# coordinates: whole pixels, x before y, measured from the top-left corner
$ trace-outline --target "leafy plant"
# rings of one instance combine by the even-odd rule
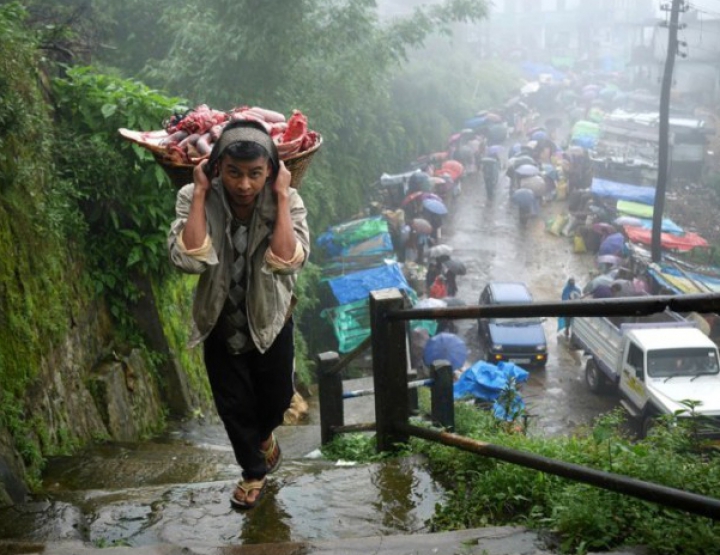
[[[449,496],[445,504],[438,507],[432,522],[433,529],[442,530],[489,525],[521,524],[553,532],[560,537],[562,552],[583,552],[589,549],[607,549],[622,545],[645,545],[661,554],[702,553],[720,538],[709,519],[690,515],[623,495],[491,459],[460,454],[454,449],[415,440],[412,445],[428,456],[432,471],[448,488]],[[617,410],[599,418],[595,425],[573,437],[541,438],[506,432],[495,425],[493,417],[485,411],[478,411],[470,405],[458,404],[456,422],[459,433],[490,443],[512,448],[715,497],[720,489],[720,458],[715,451],[699,453],[688,450],[688,439],[693,425],[686,417],[680,418],[671,426],[659,425],[645,441],[633,442],[627,438],[621,413]]]
[[[155,129],[174,110],[183,108],[179,99],[167,97],[137,82],[102,74],[89,67],[68,69],[66,78],[55,80],[54,92],[61,130],[56,158],[57,167],[64,181],[73,186],[79,207],[85,217],[88,233],[85,246],[94,263],[91,272],[96,294],[109,298],[112,315],[129,331],[133,326],[127,311],[128,304],[139,301],[140,295],[135,283],[136,276],[150,276],[158,280],[166,275],[168,268],[165,243],[167,230],[174,211],[174,191],[167,177],[149,152],[121,138],[117,129],[124,127],[135,129]]]

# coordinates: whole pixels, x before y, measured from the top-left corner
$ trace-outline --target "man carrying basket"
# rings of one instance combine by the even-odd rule
[[[283,454],[272,430],[281,424],[294,392],[293,376],[294,352],[292,309],[295,303],[293,292],[299,272],[309,256],[310,240],[304,204],[296,189],[290,187],[291,174],[279,157],[274,142],[262,126],[249,121],[238,121],[227,124],[208,158],[193,169],[193,182],[177,191],[176,217],[169,231],[168,244],[171,262],[185,273],[200,274],[193,305],[193,327],[189,347],[203,343],[205,364],[218,413],[222,420],[243,475],[231,496],[231,505],[245,510],[256,506],[266,490],[267,476],[279,467]]]

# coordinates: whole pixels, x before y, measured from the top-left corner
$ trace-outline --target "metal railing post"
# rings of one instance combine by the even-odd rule
[[[404,305],[404,297],[398,289],[386,289],[371,292],[369,301],[374,388],[375,392],[376,436],[378,452],[391,451],[397,443],[407,443],[408,435],[398,430],[398,424],[407,424],[409,417],[407,377],[408,359],[405,322],[397,320],[391,322],[386,316],[389,311],[402,309]]]
[[[416,417],[419,413],[419,399],[418,390],[415,386],[411,388],[408,388],[408,404],[409,414]],[[418,379],[418,372],[414,369],[410,369],[407,374],[408,383],[414,381]]]
[[[321,445],[326,445],[336,436],[332,428],[344,426],[344,406],[342,377],[341,373],[333,370],[339,360],[339,355],[335,352],[326,352],[317,355],[317,374],[320,411]]]
[[[431,390],[431,416],[433,421],[447,431],[453,431],[455,422],[453,387],[453,370],[449,361],[445,360],[438,360],[433,363],[431,367],[431,376],[434,381]]]

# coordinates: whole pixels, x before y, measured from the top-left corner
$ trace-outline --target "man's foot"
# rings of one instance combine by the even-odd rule
[[[256,506],[264,495],[267,485],[267,477],[256,480],[251,480],[243,479],[238,482],[230,500],[233,507],[240,509],[250,509]]]
[[[261,444],[261,452],[265,458],[267,473],[270,474],[275,472],[279,468],[282,461],[282,451],[273,432],[268,439]]]

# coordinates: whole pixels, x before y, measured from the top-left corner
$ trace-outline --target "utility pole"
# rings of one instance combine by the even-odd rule
[[[675,58],[678,53],[678,41],[679,19],[680,12],[685,10],[685,0],[672,0],[672,6],[663,5],[662,7],[665,11],[670,10],[670,18],[668,28],[669,33],[667,54],[666,58],[661,90],[659,121],[659,143],[658,176],[655,193],[651,242],[651,258],[654,263],[659,263],[661,259],[661,232],[666,192],[670,166],[669,145],[670,128],[669,123],[670,101]]]

